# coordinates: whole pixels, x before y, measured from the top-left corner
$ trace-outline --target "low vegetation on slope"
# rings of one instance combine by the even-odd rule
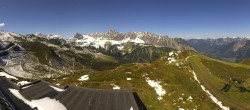
[[[203,109],[210,110],[219,109],[219,107],[215,104],[210,99],[197,83],[193,77],[192,72],[187,63],[184,59],[191,53],[187,52],[177,52],[175,51],[159,59],[152,63],[138,63],[128,64],[122,65],[114,69],[102,71],[94,71],[86,68],[86,70],[73,75],[67,76],[63,78],[51,80],[48,80],[54,83],[62,85],[74,85],[78,86],[94,88],[111,89],[119,89],[117,88],[126,89],[130,89],[138,93],[138,94],[149,110],[153,110],[180,109]]]
[[[213,59],[188,51],[181,52],[179,51],[175,51],[169,53],[152,63],[141,63],[125,64],[110,70],[100,71],[95,71],[87,68],[83,71],[60,79],[48,80],[61,85],[73,85],[92,88],[113,89],[125,89],[129,88],[138,93],[138,94],[149,110],[181,109],[204,109],[208,110],[221,109],[219,106],[220,101],[222,102],[221,106],[233,109],[238,109],[242,110],[249,109],[248,101],[250,101],[249,82],[250,75],[248,71],[250,67],[246,65],[225,62]],[[194,71],[197,76],[197,80],[194,76]],[[203,90],[209,91],[210,95]],[[212,96],[217,99],[211,99]],[[201,86],[205,88],[204,90]]]
[[[85,50],[87,48],[76,47],[73,50],[66,47],[63,49],[59,49],[54,47],[50,47],[42,43],[34,42],[25,42],[20,45],[37,58],[40,63],[44,65],[50,65],[50,62],[59,63],[55,65],[67,65],[69,73],[57,78],[45,79],[47,80],[61,86],[72,85],[84,87],[108,89],[130,89],[135,92],[137,92],[140,97],[149,110],[184,109],[194,109],[217,110],[221,109],[220,105],[211,98],[211,95],[204,91],[206,89],[217,99],[222,102],[222,105],[234,109],[249,109],[250,95],[249,91],[250,81],[250,76],[249,72],[250,66],[243,64],[230,63],[212,59],[190,51],[171,51],[171,49],[167,48],[144,47],[136,49],[136,48],[128,54],[121,58],[117,57],[112,57],[95,51]],[[75,67],[73,70],[73,62]],[[197,78],[193,75],[197,75]],[[131,59],[130,61],[126,59]]]
[[[44,64],[49,65],[49,62],[53,63],[57,63],[61,65],[64,65],[64,61],[55,53],[53,49],[42,43],[38,42],[25,42],[21,44],[21,46],[31,53],[36,56],[41,64]]]
[[[248,65],[250,65],[250,59],[248,58],[249,59],[244,60],[241,62],[240,63]]]
[[[113,58],[108,56],[103,55],[96,53],[96,56],[92,55],[93,54],[83,53],[85,52],[78,53],[68,50],[64,51],[59,51],[57,52],[60,56],[63,59],[69,64],[72,66],[74,62],[75,66],[74,70],[81,70],[83,66],[87,66],[93,69],[98,70],[105,70],[114,68],[120,65],[118,59]]]
[[[249,71],[250,67],[245,65],[233,63],[224,62],[216,60],[200,55],[196,55],[194,56],[189,58],[188,61],[192,67],[192,68],[195,72],[201,84],[202,85],[206,87],[217,99],[223,102],[223,105],[230,107],[231,109],[235,109],[246,110],[250,108],[249,104],[250,100],[250,91],[249,85],[250,75]]]
[[[167,47],[158,47],[146,45],[141,45],[132,43],[128,43],[123,47],[122,48],[124,49],[118,49],[118,46],[114,45],[109,47],[107,50],[103,49],[97,50],[104,54],[117,58],[126,60],[130,62],[145,63],[152,62],[158,59],[162,56],[174,49],[172,49]]]

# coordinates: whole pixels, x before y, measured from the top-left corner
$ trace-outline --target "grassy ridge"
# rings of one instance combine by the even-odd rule
[[[165,109],[174,110],[179,108],[192,109],[201,109],[212,110],[217,109],[219,110],[218,106],[213,103],[202,90],[197,82],[195,81],[187,63],[186,64],[184,57],[190,54],[183,52],[180,56],[179,60],[177,62],[181,63],[182,61],[183,65],[177,67],[175,63],[169,65],[166,58],[160,59],[152,63],[140,63],[128,64],[122,65],[114,69],[102,71],[96,71],[85,69],[85,71],[80,72],[76,74],[68,76],[65,80],[62,79],[50,80],[55,83],[59,83],[63,85],[75,85],[84,87],[97,88],[108,89],[112,89],[111,83],[117,85],[123,89],[128,88],[138,93],[138,94],[149,110],[167,110]],[[167,93],[163,96],[163,100],[158,100],[157,98],[158,96],[153,88],[149,86],[145,79],[148,77],[151,80],[158,81],[162,87]],[[77,79],[81,76],[89,73],[89,81],[78,81]],[[190,96],[193,98],[192,101],[187,100]],[[130,78],[133,80],[128,80],[125,78]]]
[[[26,49],[26,50],[31,52],[34,56],[36,56],[41,64],[49,65],[49,61],[54,62],[59,62],[63,60],[61,59],[60,58],[56,53],[55,53],[53,49],[42,43],[38,42],[23,42],[25,43],[21,43],[21,46]]]
[[[244,65],[239,64],[235,64],[214,60],[204,56],[198,55],[195,56],[190,58],[189,58],[188,62],[192,65],[192,67],[196,73],[198,78],[202,85],[204,85],[218,100],[222,101],[224,105],[229,106],[231,109],[235,109],[246,110],[250,108],[249,104],[250,100],[250,93],[248,92],[241,92],[239,88],[240,87],[244,87],[244,85],[250,77],[250,73],[249,75],[248,71],[250,68]],[[225,92],[220,90],[227,84],[231,85],[231,88],[227,91]],[[238,81],[242,81],[241,83],[237,83],[236,80]]]
[[[232,63],[215,60],[193,52],[188,51],[180,52],[181,53],[175,51],[172,57],[168,53],[164,53],[163,57],[151,63],[137,63],[121,64],[119,60],[113,59],[110,57],[105,57],[98,59],[91,55],[83,53],[77,55],[75,52],[69,51],[62,52],[58,51],[57,53],[69,64],[73,57],[76,63],[75,65],[78,70],[73,74],[56,79],[47,79],[49,82],[58,83],[62,85],[72,85],[84,87],[107,89],[112,89],[112,83],[124,89],[130,89],[138,93],[138,94],[149,110],[167,110],[165,109],[173,110],[181,108],[188,109],[214,110],[218,110],[220,109],[201,88],[199,83],[193,78],[192,72],[195,71],[200,82],[219,100],[223,102],[223,105],[228,106],[233,109],[245,110],[250,108],[249,104],[250,100],[250,95],[248,91],[250,83],[250,76],[249,72],[250,66],[242,64]],[[150,86],[146,81],[147,78],[158,82],[166,92],[162,100],[157,100],[158,96],[154,88]],[[85,81],[77,81],[83,75],[89,75],[89,80]],[[173,58],[177,59],[173,63],[169,63],[168,58]],[[98,70],[94,68],[101,68],[104,67],[106,69]],[[188,100],[191,95],[192,101]],[[127,78],[131,78],[133,80],[127,80]],[[226,91],[222,88],[226,87]],[[83,67],[82,65],[88,65]],[[225,86],[226,84],[231,86]],[[113,67],[111,68],[106,68],[107,67]],[[174,54],[178,53],[178,55]]]
[[[78,53],[68,50],[64,51],[59,51],[57,52],[60,56],[63,59],[69,64],[72,66],[73,62],[75,63],[75,69],[77,70],[81,70],[83,66],[87,66],[93,69],[98,70],[105,70],[114,68],[118,66],[119,66],[122,61],[108,56],[101,56],[99,55],[100,58],[96,58],[96,57],[90,54],[86,53]]]
[[[243,60],[241,63],[243,64],[250,65],[250,59],[245,59],[247,60]]]

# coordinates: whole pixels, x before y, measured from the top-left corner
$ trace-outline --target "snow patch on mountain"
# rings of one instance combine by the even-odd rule
[[[170,64],[173,63],[177,61],[176,58],[179,58],[179,54],[177,54],[181,52],[176,51],[178,52],[173,51],[171,52],[169,52],[167,60],[169,62],[166,64]],[[180,65],[178,64],[177,64],[178,66]]]
[[[194,71],[192,72],[195,80],[199,83],[200,83],[200,82],[197,77]]]
[[[110,84],[113,88],[114,89],[120,89],[120,87],[114,84]]]
[[[125,78],[128,80],[133,80],[130,78]]]
[[[47,38],[52,39],[61,39],[63,38],[59,35],[48,35]]]
[[[132,74],[132,72],[125,72],[125,74]]]
[[[15,39],[14,37],[19,37],[21,36],[17,34],[12,32],[4,31],[0,31],[0,40],[3,41],[8,41],[12,42],[16,40]]]
[[[84,37],[81,39],[76,39],[76,41],[75,39],[76,45],[81,46],[91,46],[97,48],[102,47],[100,48],[104,48],[108,45],[122,45],[117,49],[122,50],[123,48],[123,44],[128,42],[132,42],[137,44],[141,44],[145,43],[142,39],[138,38],[133,39],[127,38],[126,38],[122,40],[114,40],[106,38],[101,38],[103,37],[97,38],[87,35],[81,35]],[[76,38],[70,38],[70,41],[75,41],[73,40],[71,40]]]
[[[214,102],[222,109],[225,110],[230,110],[230,108],[225,106],[224,107],[221,101],[220,101],[214,96],[209,92],[211,91],[209,91],[202,85],[200,85],[203,91],[205,91],[209,96],[212,100]]]
[[[169,52],[169,56],[173,56],[174,54],[174,52]]]
[[[192,96],[190,96],[186,99],[189,100],[191,103],[193,99]]]
[[[81,76],[78,80],[80,81],[84,81],[89,80],[89,75],[85,75]]]
[[[119,45],[118,47],[117,45],[118,50],[123,50],[124,48],[124,46],[123,45]]]
[[[130,41],[130,42],[139,43],[146,43],[144,41],[139,38],[137,38],[135,39]]]
[[[177,59],[169,57],[168,60],[169,65],[170,64],[177,61],[175,60]]]
[[[157,97],[158,100],[162,100],[164,95],[166,94],[166,92],[163,88],[161,84],[160,86],[160,81],[151,80],[147,77],[145,78],[147,83],[148,83],[149,86],[153,87],[158,95],[158,99]]]

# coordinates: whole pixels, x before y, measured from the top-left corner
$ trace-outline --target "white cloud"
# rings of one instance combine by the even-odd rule
[[[5,26],[5,23],[0,23],[0,27],[1,27]]]

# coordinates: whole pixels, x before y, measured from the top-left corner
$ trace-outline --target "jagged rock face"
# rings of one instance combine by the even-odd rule
[[[118,40],[116,41],[123,40],[125,37],[126,36],[122,33],[120,33],[113,29],[110,29],[108,32],[104,33],[92,33],[87,35],[95,38],[103,38],[113,40]]]
[[[244,45],[245,47],[248,40],[246,39],[241,39],[237,41],[236,41],[233,46],[233,51],[235,52],[244,47]]]
[[[83,37],[80,33],[76,33],[74,37],[72,37],[77,39],[79,40],[84,38]]]
[[[0,37],[1,35],[0,40],[3,41],[14,41],[15,39],[15,37],[19,37],[21,36],[12,32],[4,31],[0,31]]]
[[[35,33],[37,34],[33,34],[39,37],[47,38],[45,37],[48,36],[42,33]]]
[[[121,33],[118,32],[113,29],[112,29],[107,32],[102,34],[103,33],[94,33],[86,35],[80,35],[84,38],[75,36],[70,40],[73,41],[72,39],[77,38],[78,40],[76,44],[81,44],[78,46],[82,46],[84,45],[81,45],[85,42],[91,42],[88,44],[95,44],[95,47],[99,47],[105,48],[101,45],[103,45],[103,43],[108,42],[108,41],[112,43],[112,45],[116,45],[118,44],[120,45],[129,42],[133,42],[137,44],[141,44],[159,47],[166,47],[175,49],[180,50],[195,50],[195,49],[188,45],[184,40],[173,38],[171,38],[167,36],[163,36],[154,34],[147,32],[129,32],[125,34]],[[86,44],[85,46],[92,46],[87,44]],[[80,36],[78,32],[77,36]],[[102,44],[98,43],[101,42],[102,42]],[[90,38],[92,39],[89,39]],[[80,42],[82,43],[79,43]]]
[[[250,42],[249,38],[245,37],[230,38],[226,37],[228,38],[209,39],[190,39],[186,41],[197,50],[207,55],[212,57],[221,59],[229,61],[234,61],[238,62],[250,57],[249,50],[249,46]]]
[[[113,29],[111,29],[106,33],[105,32],[104,37],[115,40],[120,40],[124,39],[125,35],[124,37],[124,34],[120,33]]]

